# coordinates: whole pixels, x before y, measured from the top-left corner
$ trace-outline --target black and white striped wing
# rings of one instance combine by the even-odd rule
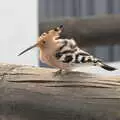
[[[109,71],[113,71],[117,69],[115,68],[105,64],[99,59],[95,57],[94,57],[88,53],[80,49],[76,44],[75,40],[71,39],[59,39],[59,43],[62,44],[60,48],[57,50],[55,55],[56,59],[57,59],[62,62],[65,63],[67,63],[73,65],[73,67],[72,65],[73,68],[76,63],[77,65],[81,63],[91,63],[93,65],[98,65],[102,68]],[[77,67],[76,65],[75,67]]]
[[[78,63],[82,63],[91,62],[95,60],[95,58],[88,53],[80,49],[76,44],[75,40],[71,39],[59,39],[58,41],[63,44],[61,46],[56,52],[56,55],[55,55],[58,60],[63,62],[66,63],[71,63],[69,64]]]

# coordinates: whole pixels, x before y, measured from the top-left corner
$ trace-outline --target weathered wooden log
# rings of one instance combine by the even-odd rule
[[[65,25],[64,26],[64,30],[62,34],[63,37],[71,38],[71,37],[76,39],[76,40],[80,46],[81,47],[100,45],[120,44],[120,15],[104,15],[106,16],[102,16],[96,17],[98,16],[93,17],[83,18],[69,18],[55,19],[50,21],[42,22],[41,22],[39,26],[40,30],[40,33],[47,31],[47,30],[60,25],[61,24]]]
[[[72,72],[67,74],[63,74],[62,76],[54,76],[53,72],[56,71],[55,69],[41,68],[26,66],[12,65],[4,64],[0,64],[0,119],[5,120],[62,120],[120,120],[120,76],[114,77],[97,76],[92,74],[76,72]]]

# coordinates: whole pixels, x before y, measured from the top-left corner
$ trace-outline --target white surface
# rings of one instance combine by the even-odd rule
[[[33,65],[37,65],[37,51],[36,49],[32,50],[24,55],[19,57],[16,55],[20,52],[34,43],[35,43],[37,36],[38,31],[37,26],[38,26],[37,21],[37,0],[0,0],[0,62],[8,63],[21,64]]]
[[[102,68],[95,66],[85,66],[81,65],[80,67],[75,69],[77,71],[90,73],[94,74],[103,75],[109,76],[107,75],[111,76],[109,75],[113,76],[116,75],[114,76],[120,75],[120,62],[116,62],[112,63],[107,63],[105,64],[110,65],[118,69],[114,71],[109,71],[105,70]]]

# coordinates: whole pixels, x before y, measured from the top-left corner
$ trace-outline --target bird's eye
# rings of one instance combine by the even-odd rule
[[[43,40],[43,44],[47,43],[45,42],[47,41]]]
[[[59,31],[58,28],[54,28],[54,31],[57,31],[55,32]]]
[[[44,32],[42,35],[44,36],[48,34]]]

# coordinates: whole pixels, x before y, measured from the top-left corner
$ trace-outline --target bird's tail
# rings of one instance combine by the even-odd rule
[[[100,66],[102,68],[108,71],[112,71],[117,70],[116,68],[108,65],[104,63],[100,60],[96,58],[93,58],[93,61],[94,65]]]
[[[116,68],[103,63],[104,62],[98,62],[98,65],[102,68],[106,70],[111,71],[118,70]]]
[[[100,66],[102,68],[106,70],[111,71],[117,70],[117,69],[104,63],[99,59],[96,58],[92,56],[84,56],[81,61],[81,62],[86,63],[91,63],[96,66]]]

